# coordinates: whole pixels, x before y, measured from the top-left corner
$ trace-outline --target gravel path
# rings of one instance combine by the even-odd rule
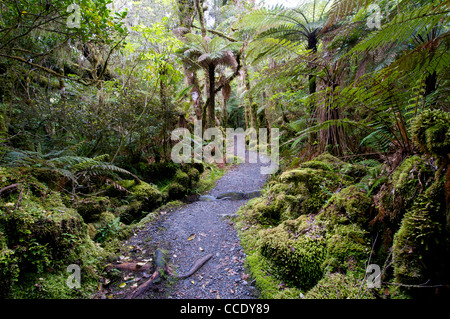
[[[245,204],[247,200],[218,200],[216,201],[199,201],[186,205],[167,214],[160,220],[143,229],[128,241],[128,245],[135,247],[150,247],[168,250],[169,264],[176,273],[181,275],[187,273],[194,263],[200,258],[208,254],[213,254],[212,258],[192,276],[169,283],[165,281],[158,285],[158,289],[152,289],[138,298],[150,298],[211,299],[220,298],[225,299],[252,298],[256,297],[257,293],[244,268],[245,255],[240,245],[240,241],[233,226],[232,219],[223,216],[235,214],[240,207]],[[257,163],[251,164],[247,161],[235,166],[223,176],[208,195],[216,196],[225,192],[247,192],[261,189],[267,179],[267,175],[262,175],[259,168],[265,164]]]

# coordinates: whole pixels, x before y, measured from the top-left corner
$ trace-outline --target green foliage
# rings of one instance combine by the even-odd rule
[[[441,110],[426,110],[415,118],[411,126],[412,138],[416,146],[424,153],[440,157],[446,157],[450,150],[450,114]]]
[[[109,239],[117,237],[123,229],[123,225],[120,221],[120,217],[117,217],[103,227],[99,229],[95,237],[95,241],[102,243],[108,240]]]

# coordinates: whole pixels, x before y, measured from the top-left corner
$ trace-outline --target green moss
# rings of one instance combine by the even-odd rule
[[[365,264],[369,258],[370,250],[370,244],[366,237],[367,233],[354,224],[350,224],[348,225],[337,225],[328,231],[326,237],[326,258],[322,265],[325,272],[333,272],[337,271],[345,273],[349,271],[360,274],[363,278],[365,271]]]
[[[132,201],[140,201],[143,205],[143,209],[150,211],[157,207],[161,204],[162,200],[162,195],[156,186],[141,181],[140,183],[135,185],[130,188],[131,194],[128,198]]]
[[[168,195],[170,199],[180,199],[184,197],[187,193],[187,189],[179,183],[173,182],[171,183],[170,183],[167,189]]]
[[[305,299],[373,299],[374,297],[369,289],[358,280],[351,276],[338,273],[329,273],[322,278],[316,285],[305,294]]]
[[[0,203],[0,232],[9,236],[0,235],[1,251],[0,260],[2,271],[0,275],[0,280],[4,284],[0,290],[3,296],[15,298],[63,298],[76,296],[65,292],[65,281],[60,281],[57,277],[62,275],[69,264],[78,263],[86,271],[82,274],[86,280],[93,280],[97,279],[98,270],[97,266],[105,255],[102,249],[94,244],[88,234],[88,229],[82,218],[75,209],[68,208],[63,205],[56,192],[52,192],[46,197],[37,197],[32,192],[24,193],[17,208],[11,203]],[[84,293],[89,289],[87,284],[80,289]],[[11,279],[5,280],[4,275],[8,275]],[[64,279],[68,277],[66,272]]]
[[[13,250],[8,248],[6,239],[3,233],[0,232],[0,297],[5,298],[8,296],[11,285],[16,281],[18,277],[20,272],[18,264],[18,259]]]
[[[425,161],[418,156],[413,156],[404,160],[400,166],[396,169],[392,175],[392,182],[395,192],[400,192],[402,196],[408,200],[410,200],[416,196],[418,188],[419,190],[420,183],[427,182],[426,177],[432,176],[432,172],[430,168]],[[421,177],[421,180],[418,179]]]
[[[331,171],[333,170],[333,166],[330,164],[328,164],[319,160],[316,159],[303,163],[299,165],[299,168],[304,168],[319,169],[327,171]]]
[[[246,262],[249,268],[251,276],[255,281],[255,285],[258,289],[261,298],[266,299],[292,299],[299,298],[301,291],[297,288],[293,287],[289,287],[284,283],[280,280],[274,277],[270,274],[271,268],[271,263],[257,251],[247,257]]]
[[[335,169],[339,168],[346,163],[343,161],[327,152],[325,152],[314,158],[315,161],[319,161],[330,165]]]
[[[173,179],[174,182],[186,188],[187,188],[190,186],[190,182],[189,175],[181,170],[177,170],[177,171]]]
[[[136,201],[138,200],[131,202],[130,204],[121,206],[115,209],[115,215],[119,217],[122,222],[126,224],[130,224],[134,221],[141,219],[143,217],[144,205],[142,201]]]
[[[42,274],[41,276],[37,277],[32,274],[27,274],[23,281],[14,286],[12,290],[12,295],[17,299],[72,299],[89,298],[94,291],[98,284],[97,281],[82,275],[87,273],[83,268],[81,268],[82,280],[80,289],[71,288],[65,283],[70,275],[71,274],[63,270],[56,273]]]
[[[448,262],[440,257],[447,255],[449,251],[448,242],[448,234],[445,233],[445,199],[444,178],[438,178],[433,185],[428,188],[425,193],[419,195],[412,206],[405,214],[402,220],[400,228],[394,237],[393,246],[393,257],[394,275],[397,282],[405,284],[420,284],[430,279],[438,282],[444,278],[448,278],[447,272]]]
[[[83,218],[86,223],[89,223],[98,219],[101,213],[105,212],[110,206],[110,202],[108,197],[90,197],[88,198],[80,199],[75,205],[78,212]]]
[[[446,157],[450,150],[450,113],[440,110],[426,110],[413,120],[411,127],[412,139],[416,146],[425,153],[434,155],[440,157]]]
[[[339,176],[339,174],[329,170],[306,168],[302,168],[284,172],[279,179],[281,184],[289,185],[287,186],[282,186],[278,189],[286,189],[288,186],[287,194],[294,196],[295,197],[290,197],[291,203],[287,217],[294,218],[304,214],[309,214],[317,212],[327,200],[332,192],[337,188],[340,183],[346,185],[347,180]],[[316,162],[313,166],[317,167]]]
[[[323,263],[325,255],[325,240],[322,233],[322,228],[314,223],[315,222],[304,215],[297,219],[286,221],[274,228],[263,230],[260,235],[259,244],[261,255],[268,259],[273,265],[275,273],[278,277],[303,289],[307,289],[313,286],[322,276],[321,264]]]
[[[200,179],[200,175],[199,171],[195,168],[190,168],[187,173],[187,174],[189,178],[189,187],[192,189],[197,184]]]
[[[405,211],[409,209],[413,203],[415,198],[425,190],[432,182],[434,175],[430,166],[422,159],[418,156],[413,156],[404,160],[400,166],[393,172],[387,187],[384,188],[384,191],[377,195],[377,205],[383,217],[384,216],[389,216],[390,221],[399,223]]]
[[[356,186],[352,185],[343,189],[339,192],[334,194],[328,201],[328,203],[324,206],[320,215],[320,218],[324,218],[339,223],[345,223],[352,222],[362,226],[365,225],[368,219],[367,214],[368,210],[372,203],[372,199],[364,192],[363,192]]]

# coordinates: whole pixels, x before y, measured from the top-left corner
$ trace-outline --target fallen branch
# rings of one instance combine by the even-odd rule
[[[156,265],[156,269],[150,278],[145,282],[139,286],[132,292],[125,299],[133,299],[141,295],[149,289],[155,283],[159,282],[162,273],[168,273],[167,268],[167,263],[161,250],[157,249],[155,253],[156,256],[155,261]],[[174,276],[180,279],[184,279],[191,276],[201,268],[207,261],[213,257],[213,254],[209,254],[197,260],[186,274],[182,275],[176,275]],[[133,267],[134,263],[130,263],[127,265],[121,268],[128,268]],[[120,265],[116,265],[116,267]]]
[[[127,299],[133,299],[139,296],[143,293],[148,290],[153,283],[155,281],[160,278],[160,268],[157,268],[157,269],[147,281],[142,284],[133,292],[128,296],[127,295]]]
[[[184,275],[182,275],[176,276],[180,279],[184,279],[189,277],[195,273],[197,271],[214,255],[211,254],[209,254],[197,260],[194,264],[189,271],[189,272]]]
[[[142,284],[134,291],[129,294],[126,298],[129,299],[133,299],[139,296],[149,289],[153,284],[154,282],[158,282],[160,278],[161,274],[161,270],[165,271],[166,267],[166,261],[164,257],[163,252],[159,249],[157,249],[155,253],[155,257],[156,269],[152,275],[147,281]]]
[[[124,263],[120,264],[114,265],[116,266],[114,267],[122,271],[130,271],[134,272],[147,271],[152,267],[152,265],[148,263]]]
[[[0,193],[2,193],[2,192],[12,188],[16,188],[20,185],[17,183],[10,185],[5,187],[1,189],[0,188]]]

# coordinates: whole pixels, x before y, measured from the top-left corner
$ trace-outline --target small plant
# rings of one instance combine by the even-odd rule
[[[110,223],[100,229],[99,230],[95,238],[95,241],[100,243],[104,243],[106,241],[110,238],[117,236],[121,231],[123,227],[122,223],[120,221],[120,217],[117,217]]]

